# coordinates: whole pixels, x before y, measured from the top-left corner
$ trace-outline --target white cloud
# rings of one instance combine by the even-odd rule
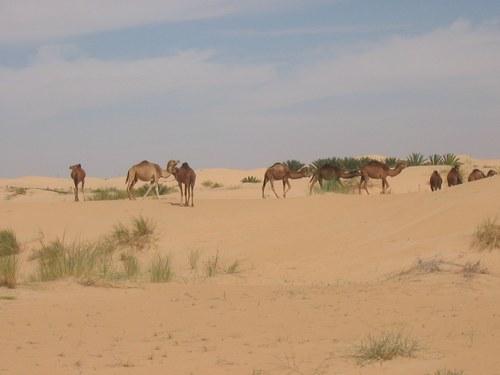
[[[237,12],[259,11],[305,3],[305,0],[269,0],[265,1],[255,0],[243,0],[239,1],[225,0],[42,0],[1,0],[0,5],[0,43],[39,42],[59,38],[69,37],[83,34],[114,30],[163,22],[173,22],[218,17]]]

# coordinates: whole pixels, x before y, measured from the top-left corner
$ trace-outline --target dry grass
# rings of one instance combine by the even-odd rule
[[[358,345],[355,349],[353,355],[358,364],[362,365],[376,361],[387,361],[398,357],[409,358],[413,358],[419,349],[419,345],[415,339],[405,336],[400,333],[387,332],[376,336],[369,336]]]
[[[201,254],[200,250],[191,250],[188,256],[188,260],[191,270],[197,270],[199,261]]]
[[[476,275],[484,274],[488,274],[488,269],[480,263],[482,261],[470,262],[462,264],[447,261],[437,258],[431,258],[429,259],[419,259],[410,267],[390,277],[391,278],[395,277],[399,279],[406,277],[442,273],[454,273],[463,275],[465,278],[470,279]]]
[[[492,250],[500,248],[500,226],[497,222],[496,218],[494,219],[488,218],[479,225],[474,233],[473,238],[473,246],[482,250]]]
[[[205,265],[205,272],[207,277],[213,277],[217,275],[220,271],[220,260],[218,252],[217,252],[215,256],[208,259]]]
[[[17,284],[18,270],[18,255],[20,248],[16,235],[12,230],[0,230],[0,286],[5,286],[9,288],[15,288]]]
[[[241,181],[243,183],[259,183],[262,181],[255,176],[246,176],[248,177],[244,177]]]
[[[151,281],[157,283],[164,282],[168,282],[172,280],[173,274],[170,258],[167,256],[162,256],[158,255],[153,258],[151,265]]]
[[[140,272],[140,268],[138,259],[134,255],[128,254],[123,254],[119,257],[122,263],[124,274],[127,279],[136,279]]]
[[[118,189],[113,187],[111,188],[101,188],[92,190],[92,195],[87,199],[91,201],[114,200],[120,200],[128,198],[128,194],[126,190]]]
[[[445,369],[441,369],[436,371],[431,375],[464,375],[464,371],[460,370],[453,370]]]
[[[201,183],[201,184],[203,187],[215,189],[216,188],[220,188],[224,186],[224,185],[218,182],[215,182],[210,180],[206,180]]]
[[[117,246],[127,247],[139,250],[152,246],[156,241],[155,233],[156,227],[155,223],[151,220],[140,216],[132,219],[132,224],[130,228],[120,223],[115,226],[111,235],[111,239],[116,242]]]

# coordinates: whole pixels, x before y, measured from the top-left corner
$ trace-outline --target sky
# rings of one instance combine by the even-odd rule
[[[69,164],[82,163],[88,175],[102,177],[123,175],[131,165],[145,159],[165,165],[170,158],[189,162],[193,168],[256,168],[292,158],[307,162],[323,157],[375,154],[403,157],[413,152],[429,153],[465,153],[484,158],[500,157],[500,1],[430,0],[254,0],[43,0],[0,0],[0,178],[30,175],[67,176]]]

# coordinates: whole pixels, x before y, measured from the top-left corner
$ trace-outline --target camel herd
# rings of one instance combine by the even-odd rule
[[[310,177],[309,186],[309,191],[312,195],[314,185],[318,182],[321,188],[325,180],[338,180],[342,186],[341,179],[349,179],[361,176],[358,187],[359,195],[363,188],[369,195],[368,186],[369,179],[377,179],[382,180],[382,193],[385,194],[390,187],[386,177],[394,177],[400,174],[407,164],[399,161],[393,169],[381,161],[371,160],[364,165],[358,170],[346,170],[331,164],[323,165],[312,172],[310,167],[305,166],[296,171],[290,169],[287,164],[278,162],[269,167],[265,173],[262,188],[262,198],[265,198],[265,188],[268,182],[277,199],[279,197],[274,188],[274,181],[282,181],[283,187],[283,199],[291,188],[290,180]],[[181,205],[194,206],[194,187],[196,180],[196,173],[185,161],[181,166],[177,167],[180,162],[176,160],[169,160],[165,171],[157,164],[144,160],[128,169],[126,180],[127,193],[130,200],[135,199],[133,188],[138,181],[149,182],[149,186],[143,198],[146,198],[154,186],[157,198],[159,198],[159,179],[174,176],[179,186],[181,197]],[[83,197],[85,201],[84,185],[86,174],[80,163],[69,167],[74,185],[75,202],[79,200],[78,193],[80,184]],[[453,166],[447,176],[447,182],[449,187],[463,183],[458,166]],[[431,191],[441,190],[443,180],[439,172],[435,170],[429,180]],[[497,171],[491,170],[486,174],[475,168],[468,177],[469,182],[496,175]]]

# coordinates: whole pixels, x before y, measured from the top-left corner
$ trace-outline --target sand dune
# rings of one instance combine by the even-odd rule
[[[0,296],[14,296],[14,300],[0,299],[0,373],[193,374],[433,374],[438,368],[461,369],[466,374],[497,374],[500,370],[500,360],[497,355],[500,330],[500,252],[481,252],[471,247],[472,233],[483,219],[500,215],[500,178],[496,177],[430,193],[427,180],[434,167],[412,167],[390,181],[393,194],[379,195],[379,182],[374,182],[371,196],[352,194],[308,194],[306,179],[294,181],[288,200],[261,199],[260,184],[241,184],[240,179],[251,174],[262,178],[264,169],[245,171],[216,169],[198,170],[198,186],[195,192],[195,208],[178,207],[178,193],[169,194],[158,200],[72,202],[72,196],[36,189],[7,200],[5,186],[70,189],[70,179],[35,177],[0,180],[3,192],[0,202],[0,228],[13,228],[23,245],[20,286],[15,290],[0,289]],[[35,266],[29,259],[42,232],[47,240],[64,235],[66,239],[96,239],[110,232],[118,222],[127,223],[138,214],[151,219],[157,224],[158,240],[156,247],[137,253],[144,270],[155,253],[170,254],[176,278],[167,284],[152,284],[145,280],[94,287],[82,286],[75,280],[41,283],[28,282]],[[349,354],[365,336],[385,331],[400,331],[417,339],[421,348],[413,358],[359,366]],[[419,259],[439,259],[456,264],[480,261],[489,273],[467,279],[453,267],[444,272],[393,277],[412,266]],[[224,265],[238,260],[242,272],[206,278],[202,266],[217,253]],[[88,189],[106,186],[124,187],[123,177],[108,179],[89,178]],[[187,255],[196,249],[201,255],[199,271],[191,271]],[[470,166],[499,166],[498,161],[471,161]],[[224,185],[214,190],[200,185],[207,179]]]

